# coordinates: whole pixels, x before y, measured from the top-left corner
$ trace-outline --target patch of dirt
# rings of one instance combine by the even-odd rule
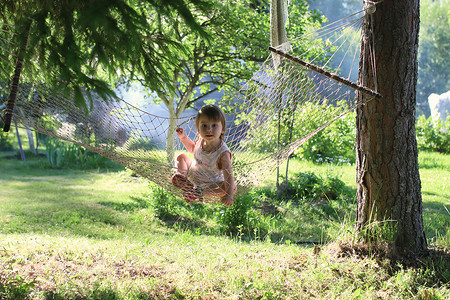
[[[94,281],[100,278],[108,279],[112,281],[119,281],[124,278],[131,278],[131,279],[148,277],[153,278],[160,278],[165,276],[169,272],[162,268],[154,265],[143,265],[130,261],[121,260],[117,261],[111,261],[111,259],[102,257],[94,257],[90,260],[78,259],[72,259],[59,255],[52,255],[38,254],[31,257],[11,257],[8,261],[0,262],[0,284],[15,284],[20,285],[26,283],[30,283],[35,287],[33,289],[48,292],[55,292],[58,286],[67,284],[67,279],[73,283],[78,281],[83,282],[91,282],[91,277],[96,278]]]
[[[266,202],[263,206],[259,207],[259,210],[265,215],[275,215],[279,213],[280,212],[277,207],[271,204],[267,203]]]
[[[263,213],[265,215],[275,215],[279,213],[280,213],[280,209],[276,206],[270,203],[265,199],[261,201],[261,205],[256,208]]]

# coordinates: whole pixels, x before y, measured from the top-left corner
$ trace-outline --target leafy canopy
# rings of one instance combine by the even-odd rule
[[[68,93],[74,93],[78,104],[83,104],[82,90],[93,91],[106,100],[115,96],[109,84],[115,77],[127,68],[137,68],[156,78],[169,79],[167,66],[176,61],[177,53],[182,50],[182,46],[165,38],[149,24],[154,22],[164,15],[178,14],[188,27],[204,38],[208,34],[196,23],[188,4],[200,11],[209,9],[209,2],[202,0],[192,0],[187,3],[183,0],[148,0],[144,1],[132,0],[65,0],[59,1],[7,0],[0,3],[0,22],[6,31],[6,38],[1,40],[0,62],[4,81],[8,81],[13,71],[17,50],[24,40],[29,38],[25,61],[24,75],[46,83],[50,87]],[[160,80],[154,80],[151,84],[154,89],[160,84]],[[161,51],[171,49],[164,55],[159,55]]]
[[[182,21],[175,15],[166,15],[152,24],[153,28],[157,28],[161,35],[184,46],[185,51],[178,53],[177,64],[167,66],[171,71],[172,79],[155,88],[151,87],[154,79],[142,70],[138,74],[135,69],[129,71],[144,85],[157,93],[156,101],[160,100],[171,106],[164,98],[176,97],[178,102],[177,109],[192,107],[197,101],[207,99],[212,93],[223,90],[230,101],[245,81],[249,80],[269,54],[269,28],[270,24],[268,3],[259,1],[208,0],[214,9],[206,11],[199,11],[194,8],[192,9],[198,23],[211,37],[209,44],[193,32],[184,26]],[[308,29],[320,26],[322,19],[319,15],[308,10],[308,2],[304,0],[299,0],[291,2],[290,9],[291,20],[288,28],[291,36],[298,36]]]

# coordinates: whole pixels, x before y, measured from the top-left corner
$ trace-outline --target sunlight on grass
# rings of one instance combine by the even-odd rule
[[[424,208],[423,216],[425,231],[431,245],[450,248],[450,159],[450,155],[445,155],[437,153],[423,152],[419,156],[419,163],[422,188],[422,196]]]
[[[298,159],[291,159],[289,163],[289,177],[290,177],[297,173],[311,171],[319,175],[326,176],[326,175],[337,176],[346,183],[349,187],[356,188],[356,174],[354,165],[343,164],[339,165],[325,164],[316,164],[310,161]],[[274,173],[263,185],[270,186],[274,186],[276,181],[276,173]],[[286,170],[286,165],[285,163],[280,166],[280,175],[285,176]]]
[[[236,227],[236,231],[224,231],[220,218],[225,210],[223,206],[185,205],[182,200],[168,197],[155,202],[154,187],[150,188],[148,182],[126,171],[112,172],[101,170],[78,171],[39,169],[39,159],[31,159],[26,163],[0,158],[2,163],[0,205],[0,298],[6,295],[12,299],[25,299],[31,295],[35,299],[298,299],[409,299],[416,296],[422,299],[448,299],[450,295],[448,262],[430,263],[429,267],[409,268],[378,260],[370,255],[362,256],[341,250],[339,241],[353,241],[356,202],[353,191],[356,187],[354,166],[316,165],[310,162],[295,159],[290,162],[290,178],[294,180],[296,173],[312,171],[324,178],[340,178],[351,191],[340,198],[312,201],[307,199],[294,201],[273,199],[274,175],[247,199],[253,207],[248,211],[241,212],[247,219],[260,218],[261,228]],[[447,182],[449,177],[450,155],[421,153],[419,158],[423,193],[424,223],[430,246],[449,249],[449,194]],[[302,244],[303,241],[323,242],[325,245]]]
[[[172,298],[235,299],[237,295],[242,299],[283,299],[318,298],[345,299],[355,297],[388,299],[392,297],[406,299],[412,294],[426,289],[435,295],[449,295],[444,289],[425,287],[417,284],[418,274],[411,270],[402,270],[392,277],[381,262],[371,259],[345,258],[338,255],[339,251],[336,244],[331,244],[320,251],[294,245],[276,245],[262,241],[246,243],[221,237],[194,236],[187,232],[171,235],[151,235],[145,240],[134,240],[118,239],[103,241],[81,238],[69,238],[40,235],[0,235],[0,271],[4,272],[7,265],[14,266],[12,273],[24,283],[33,282],[40,287],[40,292],[34,295],[43,299],[51,295],[79,297],[88,297],[99,293],[107,299],[123,298],[127,299],[150,298]],[[107,293],[115,297],[106,297]]]

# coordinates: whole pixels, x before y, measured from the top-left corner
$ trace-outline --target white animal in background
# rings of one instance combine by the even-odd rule
[[[447,92],[440,95],[433,93],[429,95],[428,100],[428,101],[430,108],[432,119],[433,121],[442,120],[444,123],[450,113],[450,91]]]

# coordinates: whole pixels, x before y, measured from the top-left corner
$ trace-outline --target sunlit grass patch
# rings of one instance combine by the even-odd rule
[[[295,159],[291,161],[291,180],[312,180],[315,198],[305,197],[296,199],[277,198],[273,176],[266,185],[248,194],[240,207],[222,219],[226,207],[219,205],[187,205],[181,200],[157,190],[144,179],[133,176],[131,172],[108,172],[104,170],[77,171],[69,170],[43,170],[39,168],[39,160],[31,160],[25,163],[10,160],[2,161],[0,204],[0,298],[11,299],[165,299],[409,299],[416,296],[425,299],[446,299],[450,297],[449,280],[445,272],[448,262],[445,257],[440,261],[424,259],[422,264],[413,267],[378,258],[370,251],[360,256],[356,251],[342,251],[342,244],[355,242],[354,224],[356,207],[354,175],[354,166],[318,165]],[[425,228],[430,247],[448,251],[448,192],[442,179],[447,175],[448,155],[433,156],[445,162],[444,167],[421,169]],[[339,178],[344,183],[337,198],[331,198],[321,190],[329,180]],[[228,226],[227,220],[239,221],[234,227]],[[295,177],[301,171],[306,177]]]
[[[132,240],[120,239],[104,241],[82,238],[69,238],[40,235],[0,235],[0,273],[4,274],[0,283],[14,280],[29,294],[32,290],[35,299],[45,299],[49,297],[72,298],[93,298],[100,295],[106,299],[200,298],[213,299],[255,299],[315,299],[319,298],[340,299],[359,297],[366,299],[408,299],[417,293],[435,295],[437,299],[445,299],[449,294],[449,290],[426,281],[429,276],[422,270],[398,268],[390,265],[388,261],[380,261],[375,258],[344,254],[336,242],[323,247],[301,247],[294,245],[276,245],[266,241],[246,243],[236,239],[201,236],[185,233],[171,235],[153,234],[146,240]]]
[[[264,284],[270,278],[279,278],[289,265],[288,261],[293,254],[298,256],[301,249],[294,247],[266,247],[262,244],[244,244],[224,238],[210,238],[194,236],[187,234],[180,234],[169,237],[162,235],[153,235],[145,241],[130,241],[124,240],[98,241],[80,238],[56,238],[48,236],[29,236],[14,235],[2,238],[0,243],[3,249],[1,260],[2,265],[7,264],[18,267],[16,275],[33,284],[45,293],[50,292],[61,296],[76,295],[81,291],[93,293],[92,286],[103,287],[108,284],[119,295],[125,296],[129,288],[136,293],[145,293],[157,295],[162,291],[169,293],[181,292],[187,295],[201,295],[219,291],[221,295],[232,296],[235,292],[249,287],[248,283],[253,281],[254,276],[260,277],[260,284]],[[69,287],[76,288],[73,292]],[[230,251],[224,252],[224,247]]]
[[[421,152],[419,155],[419,166],[422,188],[422,195],[424,210],[423,216],[425,232],[432,246],[443,247],[450,250],[450,160],[450,155],[428,152]]]

